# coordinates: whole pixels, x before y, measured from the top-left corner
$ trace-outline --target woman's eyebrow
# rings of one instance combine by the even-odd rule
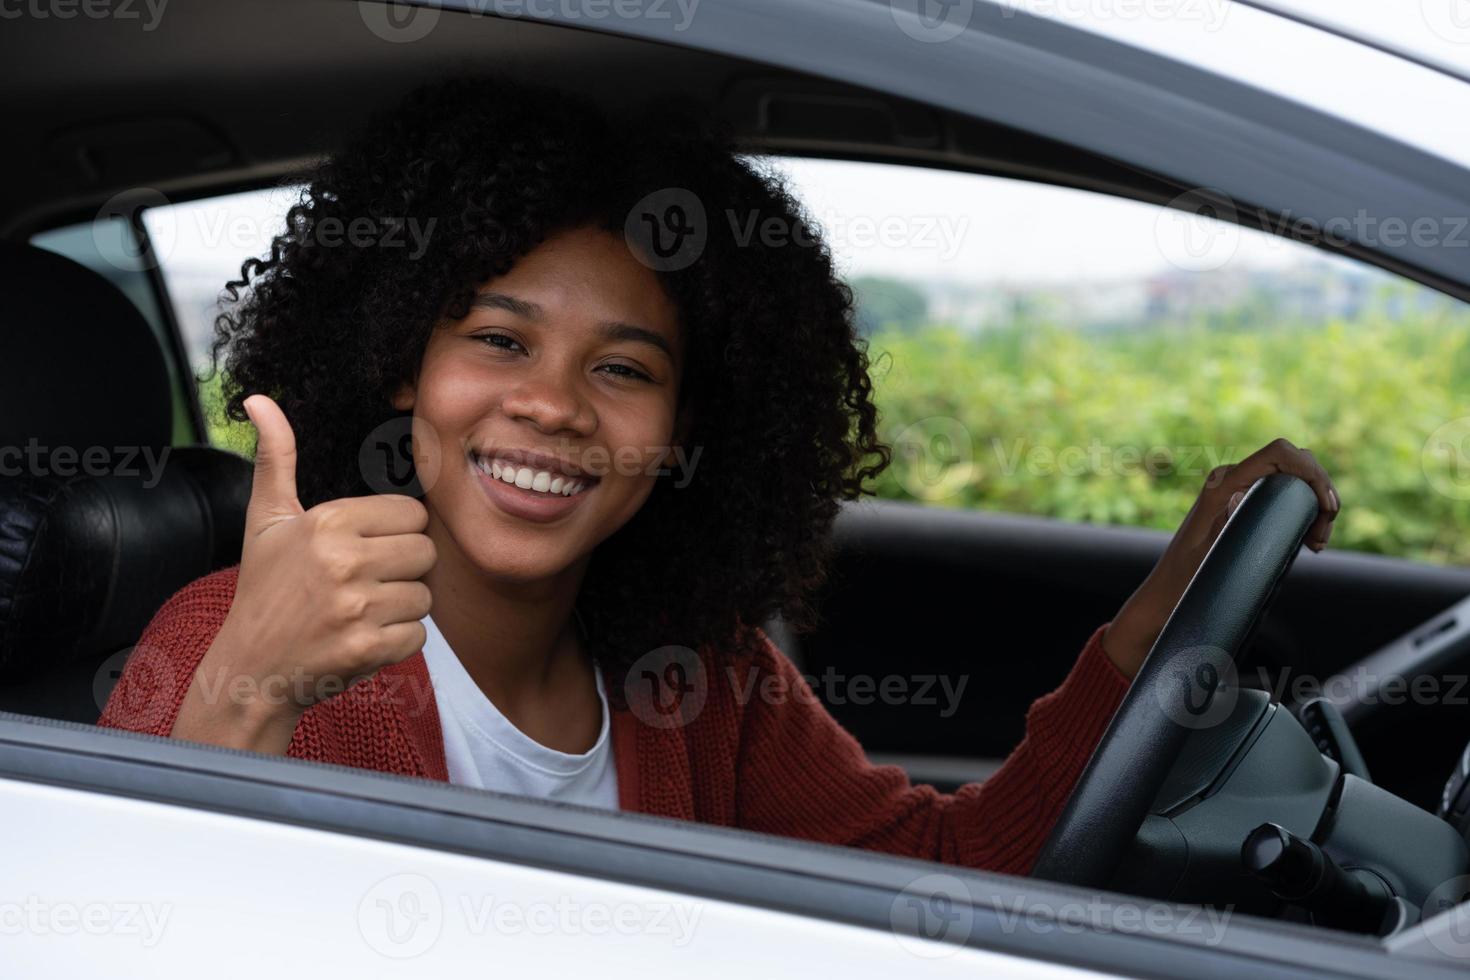
[[[641,343],[652,346],[663,352],[672,361],[676,360],[671,346],[664,336],[652,330],[632,324],[614,321],[608,321],[598,325],[601,331],[608,339]]]
[[[519,299],[499,292],[485,291],[476,294],[470,305],[472,309],[478,308],[503,310],[530,319],[540,319],[543,314],[542,308],[537,304]]]

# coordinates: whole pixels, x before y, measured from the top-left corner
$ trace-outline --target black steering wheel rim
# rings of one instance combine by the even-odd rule
[[[1289,474],[1277,473],[1258,480],[1246,494],[1208,552],[1154,644],[1084,770],[1032,869],[1033,877],[1086,887],[1107,887],[1191,733],[1201,726],[1190,722],[1209,709],[1216,687],[1200,690],[1199,677],[1233,677],[1233,668],[1299,551],[1320,506],[1310,485]]]

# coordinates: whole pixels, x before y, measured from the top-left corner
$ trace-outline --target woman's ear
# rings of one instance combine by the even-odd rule
[[[406,382],[395,391],[390,400],[393,407],[400,411],[411,411],[414,407],[416,400],[416,391],[412,383]]]

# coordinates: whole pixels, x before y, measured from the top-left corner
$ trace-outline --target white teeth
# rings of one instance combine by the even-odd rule
[[[586,486],[585,482],[547,471],[518,466],[499,460],[486,460],[477,456],[475,462],[478,468],[494,478],[526,490],[568,496],[578,493]]]

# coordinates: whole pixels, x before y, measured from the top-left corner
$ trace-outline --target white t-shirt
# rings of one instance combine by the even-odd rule
[[[610,713],[600,669],[596,671],[596,685],[602,708],[601,730],[595,744],[586,754],[568,754],[546,747],[517,729],[479,688],[429,616],[424,618],[427,636],[423,651],[441,720],[450,783],[500,792],[612,809],[618,809],[618,787],[610,736]]]

